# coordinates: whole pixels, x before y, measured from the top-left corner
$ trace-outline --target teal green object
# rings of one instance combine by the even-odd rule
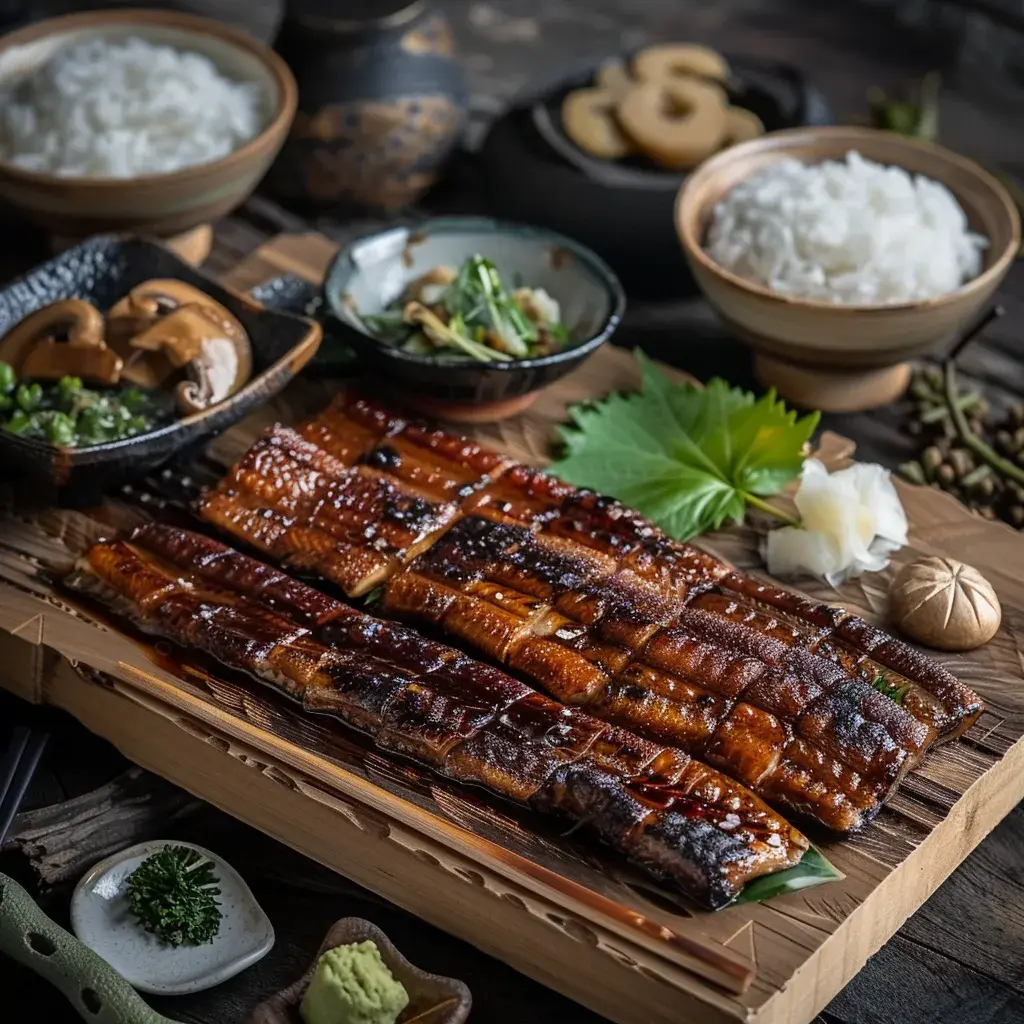
[[[148,1006],[128,983],[104,960],[43,913],[26,890],[11,878],[0,872],[0,951],[28,967],[62,992],[84,1020],[98,1024],[176,1024]]]

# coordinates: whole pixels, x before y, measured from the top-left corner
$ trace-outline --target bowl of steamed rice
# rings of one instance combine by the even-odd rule
[[[910,379],[908,361],[944,344],[978,316],[1004,277],[1021,245],[1018,208],[1000,183],[976,163],[934,144],[875,129],[848,127],[792,130],[772,133],[718,154],[691,174],[676,200],[676,225],[687,259],[704,295],[735,334],[755,348],[755,369],[760,380],[794,402],[836,412],[879,406],[900,396]]]
[[[0,198],[25,216],[60,236],[81,237],[95,232],[128,231],[170,236],[227,214],[253,191],[282,145],[297,108],[297,88],[288,67],[273,51],[247,34],[214,20],[177,12],[121,9],[68,15],[38,22],[0,38]]]

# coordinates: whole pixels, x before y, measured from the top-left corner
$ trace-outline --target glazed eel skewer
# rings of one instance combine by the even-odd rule
[[[689,546],[677,543],[627,507],[515,464],[465,439],[411,424],[368,401],[346,397],[296,431],[279,427],[256,443],[200,505],[203,516],[286,564],[317,572],[353,596],[384,583],[383,610],[434,626],[532,680],[553,697],[714,763],[776,804],[842,832],[854,829],[877,812],[886,796],[935,740],[960,734],[982,711],[979,698],[937,665],[854,616],[743,576]]]
[[[751,792],[682,752],[654,743],[551,700],[509,676],[400,625],[374,619],[210,538],[173,527],[151,524],[139,528],[129,540],[94,544],[66,582],[71,588],[97,599],[147,632],[199,650],[289,695],[309,711],[333,715],[372,737],[380,749],[405,755],[450,779],[482,786],[501,797],[578,822],[651,873],[713,909],[731,901],[751,879],[795,865],[807,847],[807,840]]]

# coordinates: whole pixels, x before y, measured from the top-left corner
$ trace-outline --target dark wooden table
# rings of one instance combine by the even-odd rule
[[[472,86],[474,131],[495,115],[530,78],[560,62],[632,48],[654,39],[699,38],[729,51],[798,63],[828,98],[839,122],[862,117],[865,90],[872,84],[899,90],[935,66],[943,69],[947,84],[941,111],[943,142],[977,159],[1024,178],[1024,88],[958,71],[956,54],[902,28],[885,8],[852,0],[495,0],[489,3],[443,1],[458,34]],[[1024,808],[1018,807],[827,1008],[817,1024],[997,1024],[1024,1021]],[[274,922],[278,938],[274,951],[256,967],[210,992],[160,1003],[160,1011],[193,1024],[230,1024],[261,998],[297,977],[334,919],[348,914],[371,917],[418,965],[466,979],[475,995],[474,1022],[596,1024],[598,1018],[222,814],[208,809],[166,830],[214,847],[239,868]],[[690,300],[631,307],[617,342],[643,348],[700,376],[722,375],[735,382],[753,386],[748,353],[723,333],[702,301]],[[1024,398],[1024,266],[1016,267],[1001,293],[1008,313],[965,358],[963,367],[996,398]],[[60,735],[32,798],[45,805],[96,786],[125,767],[116,752],[69,720],[54,723]],[[223,272],[276,231],[306,229],[311,222],[258,197],[219,226],[209,268]],[[913,445],[897,429],[905,410],[898,406],[870,414],[826,417],[826,424],[856,440],[862,457],[894,466],[911,454]],[[0,961],[0,988],[39,1002],[32,1016],[49,1024],[72,1020],[66,1004],[18,967]],[[456,167],[452,179],[424,204],[427,209],[481,211],[480,201]],[[313,226],[340,240],[373,225],[317,217]],[[67,890],[58,889],[42,899],[49,913],[66,920]],[[19,269],[33,253],[25,250],[0,252],[0,268]],[[15,712],[13,699],[0,697],[0,723]],[[24,861],[8,853],[0,863],[24,874]]]

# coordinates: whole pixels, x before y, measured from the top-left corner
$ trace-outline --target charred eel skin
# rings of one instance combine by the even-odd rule
[[[751,879],[795,865],[807,847],[807,840],[751,792],[681,751],[651,742],[547,698],[516,679],[399,624],[374,619],[210,538],[173,527],[151,524],[139,528],[129,540],[94,544],[67,580],[69,586],[101,602],[145,631],[197,649],[295,698],[307,711],[331,715],[372,737],[380,750],[401,754],[456,782],[480,785],[498,796],[578,822],[657,878],[672,884],[709,909],[729,903]]]
[[[874,815],[903,774],[917,763],[931,744],[960,734],[982,713],[980,698],[931,660],[857,617],[731,570],[727,565],[672,539],[628,507],[491,453],[474,442],[412,423],[365,399],[348,393],[294,433],[280,427],[256,444],[203,503],[202,514],[276,559],[320,574],[353,596],[384,583],[384,611],[439,627],[459,642],[525,676],[555,699],[711,762],[779,806],[841,832],[853,831]],[[426,502],[422,523],[401,535],[373,503],[348,502],[348,523],[339,528],[338,497],[366,477],[388,481],[397,502]],[[298,509],[295,494],[313,496]],[[327,498],[325,476],[336,481]]]

